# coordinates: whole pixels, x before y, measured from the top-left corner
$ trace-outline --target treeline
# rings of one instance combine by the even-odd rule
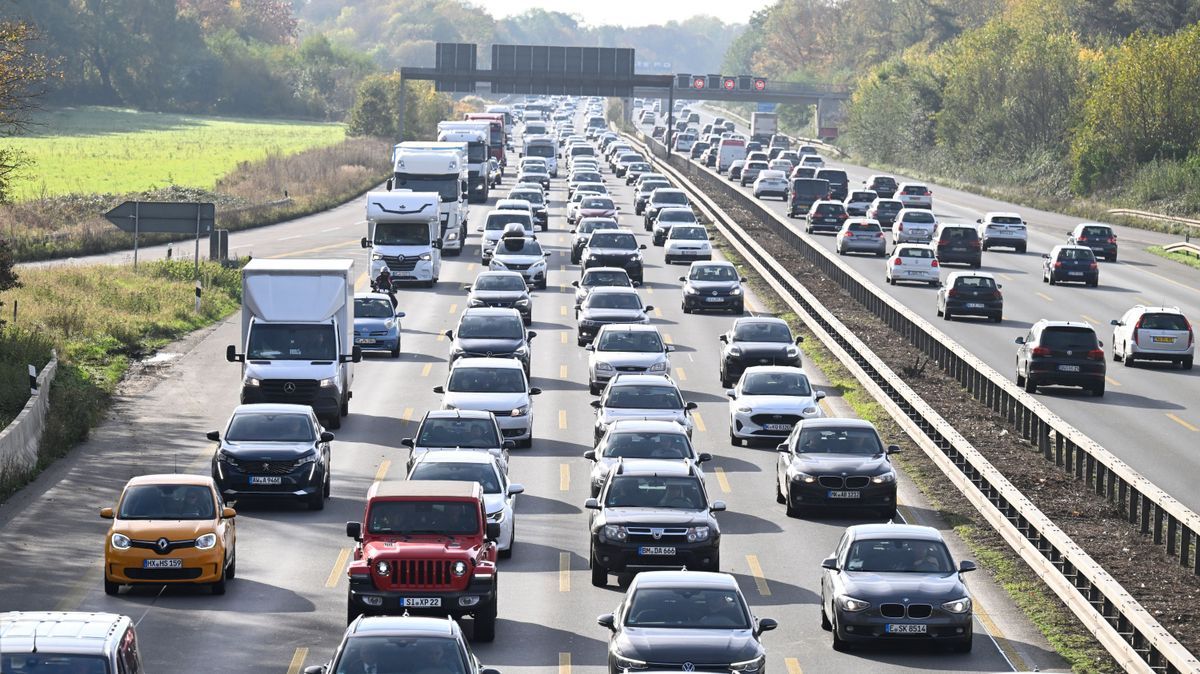
[[[342,120],[350,108],[358,81],[377,68],[368,56],[315,34],[298,40],[299,23],[290,0],[10,0],[0,4],[0,21],[25,21],[35,27],[40,37],[31,45],[54,62],[58,76],[49,82],[43,104],[91,104],[128,106],[143,110],[295,117]]]
[[[1137,181],[1146,168],[1192,178],[1193,192],[1200,177],[1200,5],[1200,0],[849,0],[783,0],[755,16],[750,29],[727,52],[727,61],[754,64],[791,79],[851,84],[854,92],[842,127],[848,148],[869,161],[920,168],[982,180],[1036,182],[1038,190],[1058,197],[1112,190]],[[1166,195],[1143,194],[1153,200]]]

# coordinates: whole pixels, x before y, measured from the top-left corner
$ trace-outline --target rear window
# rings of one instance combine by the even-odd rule
[[[940,236],[941,239],[952,240],[978,240],[978,233],[972,228],[966,227],[953,227],[943,229]]]
[[[1101,237],[1103,238],[1112,236],[1112,228],[1096,226],[1084,227],[1082,233],[1083,236],[1092,237]]]
[[[821,204],[816,208],[816,213],[823,215],[828,215],[842,213],[844,209],[840,205],[830,204]]]
[[[898,253],[899,257],[912,258],[934,258],[934,252],[925,248],[901,248]]]
[[[1024,224],[1020,218],[1008,216],[995,216],[990,219],[990,224],[1019,225]]]
[[[914,211],[912,212],[906,213],[903,219],[905,223],[930,224],[935,222],[934,216],[929,213],[921,211]]]
[[[820,181],[809,179],[801,179],[793,182],[792,189],[794,193],[810,195],[817,194],[826,194],[829,190],[829,185],[828,181],[820,180]]]
[[[853,202],[873,201],[876,195],[870,192],[852,192],[850,199]]]
[[[902,204],[900,202],[893,200],[881,200],[876,205],[876,210],[884,212],[897,212],[902,208]]]
[[[907,195],[925,195],[927,191],[926,187],[922,185],[911,185],[904,188],[903,193]]]
[[[816,173],[818,178],[827,180],[835,184],[844,184],[848,182],[848,177],[845,171],[841,170],[821,170]]]
[[[993,289],[996,287],[993,279],[988,277],[968,276],[970,277],[959,277],[955,282],[954,287],[957,289]]]
[[[879,232],[881,231],[879,226],[875,224],[865,223],[853,223],[848,226],[849,231],[858,232]]]
[[[1057,258],[1059,260],[1074,260],[1089,261],[1095,259],[1091,249],[1085,248],[1064,248],[1059,251]]]
[[[1153,330],[1162,330],[1185,331],[1189,329],[1188,321],[1180,314],[1162,313],[1148,313],[1143,315],[1139,325],[1141,328]]]
[[[889,177],[879,177],[872,180],[872,185],[878,186],[896,187],[896,182],[893,178]]]
[[[1044,329],[1039,340],[1039,345],[1045,347],[1057,350],[1066,349],[1085,349],[1089,350],[1097,348],[1097,338],[1095,332],[1091,328],[1079,327],[1052,327]]]

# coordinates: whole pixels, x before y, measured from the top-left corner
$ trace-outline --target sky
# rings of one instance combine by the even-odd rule
[[[662,24],[672,20],[683,20],[699,14],[715,16],[727,23],[746,23],[754,11],[773,4],[774,0],[478,0],[474,3],[480,5],[496,18],[502,18],[522,13],[529,9],[536,8],[576,15],[587,25],[610,25],[637,26]]]

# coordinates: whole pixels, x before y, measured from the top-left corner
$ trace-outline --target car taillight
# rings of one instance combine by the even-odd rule
[[[1079,236],[1076,241],[1083,242],[1088,240],[1086,236]]]
[[[1142,327],[1144,315],[1139,318],[1132,331],[1132,339],[1136,344],[1139,340],[1139,331]]]
[[[931,260],[931,267],[935,268],[939,267],[939,263],[937,259],[935,258]]]
[[[1110,236],[1108,240],[1109,243],[1114,244],[1117,242],[1117,238],[1114,234],[1114,236]]]
[[[1093,270],[1097,270],[1098,268],[1098,263],[1094,261],[1090,263],[1089,268],[1089,269]]]
[[[981,242],[978,240],[974,240],[969,242],[971,248],[976,249],[981,249]]]
[[[880,231],[876,233],[876,238],[882,238],[884,237],[884,233],[881,231]]]
[[[1039,347],[1032,348],[1031,355],[1035,357],[1047,357],[1051,355],[1051,350],[1046,347]]]
[[[838,219],[845,219],[847,218],[847,214],[845,213],[840,213],[837,215]]]
[[[932,191],[928,190],[925,191],[925,196],[932,196]]]
[[[943,246],[948,244],[948,241],[944,239],[939,239],[937,243],[938,246]]]
[[[853,232],[847,231],[844,236],[847,238],[849,238],[853,236]]]
[[[1102,348],[1097,348],[1089,351],[1086,357],[1090,360],[1095,360],[1104,361],[1104,352]]]
[[[1056,261],[1053,266],[1056,268],[1061,268],[1062,266],[1062,262]]]
[[[902,264],[902,258],[897,257],[896,259],[895,257],[893,264],[894,266],[898,266]]]
[[[898,231],[903,231],[904,227],[904,223],[903,222],[899,222],[898,224],[897,222],[897,227]]]
[[[956,297],[959,295],[959,291],[955,289],[949,289],[947,295],[950,297]]]
[[[1001,300],[1003,296],[1002,295],[1001,291],[997,290],[993,292],[993,299],[997,300]]]

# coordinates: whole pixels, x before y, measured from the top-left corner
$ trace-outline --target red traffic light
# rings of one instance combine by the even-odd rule
[[[762,78],[755,78],[753,84],[755,90],[760,92],[765,90],[766,86],[766,80]]]
[[[737,83],[735,78],[725,78],[723,81],[723,88],[728,91],[734,91]]]
[[[701,76],[693,78],[692,83],[693,89],[705,89],[705,78]]]

